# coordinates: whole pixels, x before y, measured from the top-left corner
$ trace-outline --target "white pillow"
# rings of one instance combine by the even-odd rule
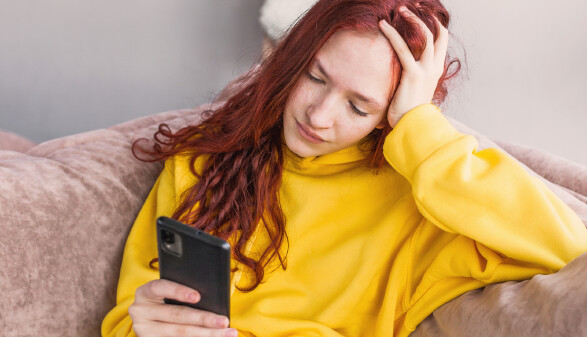
[[[308,10],[318,1],[316,0],[266,0],[260,10],[260,22],[268,37],[274,41],[279,39],[286,34],[290,27]]]

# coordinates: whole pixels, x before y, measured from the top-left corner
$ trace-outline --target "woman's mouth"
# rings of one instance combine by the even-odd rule
[[[312,143],[317,144],[325,142],[325,140],[315,133],[311,131],[304,125],[296,121],[296,124],[298,131],[303,138],[308,141]]]

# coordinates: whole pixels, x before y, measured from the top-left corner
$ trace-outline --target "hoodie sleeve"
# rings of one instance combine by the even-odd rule
[[[414,199],[419,210],[425,220],[419,235],[424,236],[437,230],[453,234],[452,238],[443,249],[434,252],[435,257],[429,257],[433,262],[419,279],[416,292],[408,302],[418,313],[411,320],[412,329],[438,306],[464,292],[491,283],[527,279],[539,273],[546,274],[556,272],[572,260],[587,250],[587,231],[578,216],[538,179],[532,176],[510,156],[497,149],[490,148],[478,151],[478,141],[472,136],[462,134],[456,131],[435,105],[427,104],[416,107],[407,113],[388,136],[384,145],[384,154],[390,165],[410,182]]]

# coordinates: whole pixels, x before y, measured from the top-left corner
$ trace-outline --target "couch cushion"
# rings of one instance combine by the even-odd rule
[[[23,137],[11,132],[5,131],[0,130],[0,150],[4,150],[20,152],[25,152],[35,146],[35,143]]]
[[[99,336],[100,324],[107,311],[115,305],[116,286],[124,243],[132,223],[162,167],[161,163],[146,163],[135,159],[131,152],[131,142],[139,137],[151,138],[158,124],[165,120],[174,129],[191,122],[197,122],[200,114],[195,110],[179,110],[142,118],[109,128],[56,139],[38,145],[25,154],[11,151],[0,151],[0,223],[2,227],[0,238],[0,254],[3,258],[0,279],[3,294],[0,303],[0,325],[3,336]]]

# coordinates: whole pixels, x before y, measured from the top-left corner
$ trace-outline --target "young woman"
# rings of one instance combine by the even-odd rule
[[[159,144],[151,154],[167,163],[139,214],[126,244],[115,308],[105,318],[102,328],[103,336],[274,336],[407,336],[433,310],[464,292],[496,282],[527,279],[538,273],[553,273],[587,249],[587,231],[577,216],[545,187],[504,154],[492,148],[478,152],[476,140],[453,129],[433,103],[441,103],[446,94],[446,81],[458,71],[458,61],[447,58],[449,14],[437,0],[410,1],[390,0],[327,0],[318,2],[293,28],[263,63],[222,106],[208,114],[203,122],[172,133],[163,125],[156,136]],[[196,303],[201,297],[196,290],[158,278],[155,219],[165,214],[230,241],[233,252],[230,329],[227,318],[186,307],[163,304],[163,297]]]

